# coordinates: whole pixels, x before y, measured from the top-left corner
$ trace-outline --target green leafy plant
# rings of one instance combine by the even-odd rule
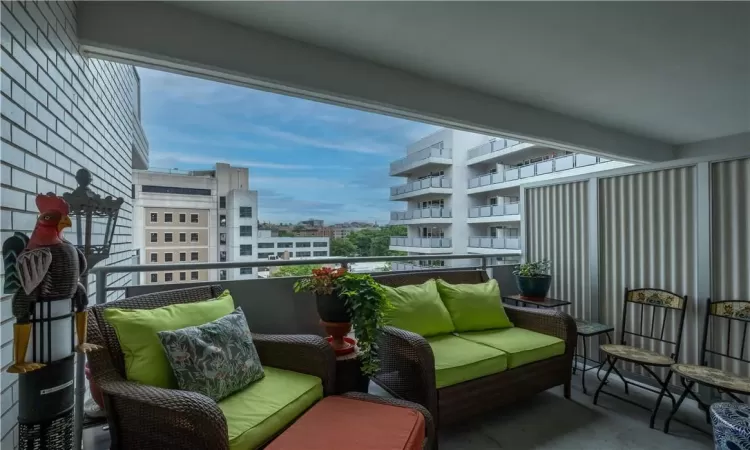
[[[335,293],[344,300],[361,354],[361,369],[364,374],[372,376],[379,370],[378,347],[377,343],[385,323],[384,314],[390,306],[387,300],[383,287],[367,274],[356,274],[348,272],[344,269],[336,269],[322,268],[314,270],[312,276],[297,281],[294,286],[295,292],[307,291],[319,294],[326,294]]]
[[[548,259],[543,259],[543,260],[521,264],[517,266],[513,272],[513,274],[518,276],[525,277],[545,277],[550,276],[550,272],[551,264]]]

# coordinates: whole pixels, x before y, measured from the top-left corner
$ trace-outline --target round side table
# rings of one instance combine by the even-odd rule
[[[715,450],[750,450],[750,406],[741,403],[723,402],[715,403],[710,406],[710,413],[713,429]]]
[[[348,392],[360,392],[367,393],[369,386],[369,378],[361,372],[359,354],[358,349],[354,352],[346,355],[336,357],[336,394],[342,394]]]

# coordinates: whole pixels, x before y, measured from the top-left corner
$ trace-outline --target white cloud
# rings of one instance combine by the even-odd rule
[[[212,166],[218,162],[228,163],[234,166],[243,167],[251,167],[271,169],[284,169],[288,170],[297,169],[314,169],[317,167],[306,165],[298,165],[248,160],[236,159],[219,158],[208,156],[203,156],[174,152],[163,152],[151,152],[150,159],[151,166],[157,167],[161,164],[170,165],[189,164],[198,164]]]

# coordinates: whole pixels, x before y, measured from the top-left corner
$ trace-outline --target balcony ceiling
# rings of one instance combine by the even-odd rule
[[[184,2],[182,6],[230,21],[367,59],[382,64],[485,93],[580,118],[671,144],[682,144],[750,131],[750,3],[639,2],[480,2],[476,3],[374,2]]]

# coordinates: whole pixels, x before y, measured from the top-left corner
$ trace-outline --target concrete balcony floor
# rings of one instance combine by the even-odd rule
[[[601,395],[597,406],[592,404],[592,395],[598,384],[594,370],[587,373],[588,395],[582,394],[580,372],[573,376],[572,400],[566,400],[562,394],[562,386],[536,395],[515,405],[500,407],[497,411],[469,420],[464,424],[443,428],[438,431],[439,450],[493,450],[497,449],[574,450],[708,450],[713,448],[709,425],[705,423],[703,413],[691,402],[685,401],[676,418],[706,431],[704,434],[677,421],[672,421],[669,434],[664,434],[661,428],[671,406],[670,402],[664,401],[654,429],[648,429],[649,412],[605,395]],[[108,450],[110,446],[109,434],[100,426],[84,430],[84,450]],[[655,394],[642,393],[637,389],[631,389],[630,398],[643,404],[653,405]],[[613,380],[607,388],[614,390],[622,390],[620,380]],[[371,383],[370,392],[377,395],[387,395],[377,386]]]

